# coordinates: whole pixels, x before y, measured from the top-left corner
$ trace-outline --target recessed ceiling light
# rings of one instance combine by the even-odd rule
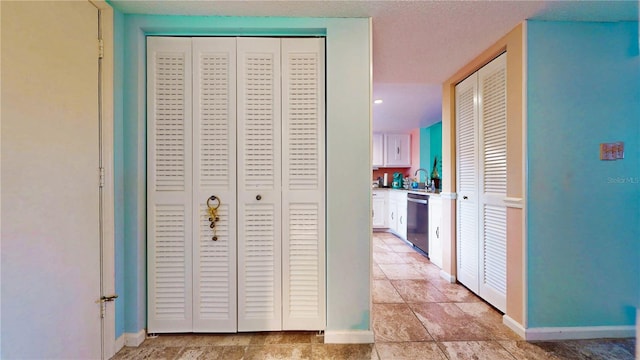
[[[383,103],[383,100],[381,99],[376,99],[375,101],[374,99],[374,104],[379,104]]]

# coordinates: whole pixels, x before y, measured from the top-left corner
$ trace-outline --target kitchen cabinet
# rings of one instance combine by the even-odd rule
[[[374,229],[382,229],[388,227],[387,222],[387,196],[390,191],[384,190],[372,190],[372,221]]]
[[[428,251],[430,262],[442,269],[442,199],[438,196],[429,196],[429,247]]]
[[[407,238],[407,192],[400,190],[391,190],[388,197],[389,198],[388,203],[389,203],[388,210],[389,213],[387,218],[388,220],[389,229],[396,235],[405,241]]]
[[[383,167],[384,165],[384,135],[380,133],[373,133],[372,143],[373,153],[372,161],[372,165],[374,168]]]
[[[372,167],[376,168],[385,167],[411,167],[411,159],[410,134],[390,134],[374,133],[372,139]]]
[[[411,167],[411,157],[410,134],[384,134],[384,167]]]
[[[505,203],[507,183],[507,142],[506,132],[507,128],[506,53],[504,53],[455,86],[456,150],[456,174],[457,178],[456,225],[457,278],[464,285],[501,311],[506,310],[506,207]]]

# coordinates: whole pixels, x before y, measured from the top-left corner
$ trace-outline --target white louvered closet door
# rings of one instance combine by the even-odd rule
[[[457,204],[457,277],[460,282],[476,293],[478,293],[479,268],[478,255],[479,246],[478,241],[478,184],[477,180],[478,168],[477,146],[478,142],[477,127],[477,74],[475,73],[455,87],[456,114],[456,144]]]
[[[238,331],[265,331],[282,329],[281,213],[281,127],[280,74],[280,39],[268,38],[237,38],[238,98],[237,118],[238,140]]]
[[[479,183],[480,195],[479,217],[481,226],[479,230],[480,242],[480,270],[479,295],[501,311],[506,311],[506,207],[504,201],[507,194],[507,134],[506,52],[478,71],[479,139]]]
[[[193,38],[193,180],[193,258],[193,332],[237,332],[236,240],[236,38]],[[215,224],[215,235],[218,240],[213,240],[214,232],[210,225],[207,200],[210,196],[216,196],[220,202],[218,210],[219,220]],[[210,205],[216,205],[217,201],[211,201]]]
[[[147,43],[147,211],[148,313],[148,333],[175,332],[190,332],[192,328],[192,243],[192,216],[191,199],[192,169],[191,66],[191,40],[184,38],[157,38],[149,37]]]
[[[324,196],[325,192],[324,149],[324,39],[307,38],[305,39],[282,39],[282,222],[283,320],[283,330],[320,330],[325,328],[325,260],[324,256],[325,240],[325,221]]]

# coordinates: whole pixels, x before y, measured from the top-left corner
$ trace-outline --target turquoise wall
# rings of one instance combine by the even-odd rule
[[[528,327],[633,325],[640,292],[640,66],[637,22],[607,23],[577,23],[529,21],[527,27],[527,186],[526,210],[527,220]],[[625,160],[599,161],[599,143],[623,141],[625,145]]]
[[[434,157],[437,156],[438,160],[438,171],[441,178],[442,176],[442,122],[439,122],[428,127],[420,129],[420,167],[429,171],[429,178],[433,167]],[[421,182],[425,181],[426,175],[421,172]]]
[[[116,197],[116,209],[122,209],[123,217],[116,225],[117,259],[123,259],[122,263],[117,263],[116,276],[123,284],[123,309],[118,312],[118,327],[124,319],[124,333],[136,333],[146,327],[146,206],[145,100],[144,95],[145,83],[145,36],[150,34],[159,35],[317,35],[326,36],[326,127],[327,137],[326,164],[327,176],[326,183],[327,229],[326,233],[327,299],[327,330],[370,330],[370,273],[371,269],[370,240],[370,153],[371,131],[370,70],[371,56],[369,19],[274,18],[132,15],[125,14],[123,21],[116,22],[116,34],[122,34],[123,42],[115,45],[122,56],[116,57],[116,80],[122,85],[115,91],[122,101],[116,104],[116,113],[121,114],[120,129],[116,131],[116,155],[120,154],[122,165],[116,168],[116,178],[122,177],[121,196]],[[344,182],[344,175],[348,173],[350,181]]]
[[[115,209],[114,207],[115,237],[115,289],[120,298],[115,301],[115,338],[120,337],[125,331],[125,303],[126,299],[125,284],[125,262],[124,223],[125,219],[124,194],[124,150],[123,141],[124,137],[123,130],[123,75],[124,53],[123,49],[124,39],[123,33],[124,15],[118,11],[114,9],[114,172],[115,176],[114,181]]]

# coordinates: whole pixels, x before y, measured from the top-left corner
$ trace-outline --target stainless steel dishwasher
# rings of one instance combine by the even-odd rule
[[[413,244],[417,248],[428,255],[429,235],[428,212],[428,206],[429,196],[425,194],[408,193],[407,212],[407,240]]]

